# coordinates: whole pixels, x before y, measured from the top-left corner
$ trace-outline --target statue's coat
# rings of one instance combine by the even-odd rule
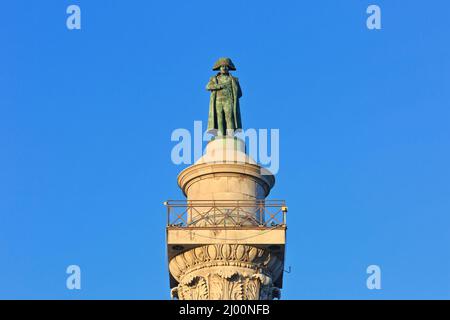
[[[232,89],[233,95],[233,115],[235,130],[242,129],[241,117],[240,113],[239,98],[243,95],[239,83],[238,78],[229,75],[231,78]],[[207,132],[215,132],[218,128],[217,118],[215,104],[216,100],[217,90],[211,90],[209,109],[208,126]],[[212,76],[208,82],[207,89],[212,85],[211,87],[219,83],[217,78],[218,74],[216,76]]]

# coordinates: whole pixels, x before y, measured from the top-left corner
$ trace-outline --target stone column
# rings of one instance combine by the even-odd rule
[[[245,152],[244,142],[238,138],[224,137],[209,142],[204,156],[193,165],[179,173],[178,183],[187,199],[188,209],[188,226],[185,228],[192,240],[193,235],[199,237],[198,228],[211,229],[213,236],[198,239],[188,245],[178,246],[183,250],[175,254],[169,245],[169,269],[174,283],[176,283],[171,292],[173,297],[185,300],[209,299],[252,300],[280,298],[280,289],[276,286],[281,283],[284,260],[284,243],[280,246],[271,246],[269,230],[262,227],[264,223],[262,211],[264,202],[275,182],[274,176],[269,172],[258,165]],[[265,236],[265,243],[250,243],[246,237],[248,228]],[[229,226],[233,230],[232,237],[228,231]],[[179,234],[174,232],[175,239]]]

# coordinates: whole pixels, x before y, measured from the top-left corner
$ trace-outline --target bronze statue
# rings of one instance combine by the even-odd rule
[[[232,76],[229,72],[231,70],[237,70],[230,58],[220,58],[213,66],[214,71],[220,70],[216,76],[211,77],[206,87],[207,90],[211,91],[209,110],[208,127],[207,131],[215,135],[224,136],[224,135],[233,136],[235,131],[242,129],[240,110],[239,103],[239,99],[242,95],[241,89],[237,78]]]

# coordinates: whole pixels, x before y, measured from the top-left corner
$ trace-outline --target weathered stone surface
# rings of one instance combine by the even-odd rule
[[[172,296],[184,300],[201,299],[220,300],[224,299],[231,300],[260,300],[279,298],[281,290],[273,285],[273,279],[280,277],[282,270],[282,262],[268,250],[252,246],[237,244],[216,244],[203,246],[183,252],[172,259],[169,264],[170,273],[179,281],[178,286],[172,289]]]
[[[195,164],[187,168],[180,173],[178,179],[178,183],[188,200],[243,200],[243,201],[264,199],[269,193],[274,184],[274,177],[266,172],[249,157],[245,153],[245,145],[243,141],[237,138],[223,137],[209,142],[207,146],[205,155]],[[203,213],[209,212],[210,208],[197,208],[190,212],[188,219],[190,224],[194,223],[198,226],[206,226],[208,222]],[[241,223],[243,225],[258,225],[259,217],[257,207],[247,207],[239,209],[240,213],[245,212],[253,215]],[[214,212],[215,217],[218,217],[226,211],[234,210],[234,208],[221,207],[222,212]],[[243,161],[235,161],[239,159]]]

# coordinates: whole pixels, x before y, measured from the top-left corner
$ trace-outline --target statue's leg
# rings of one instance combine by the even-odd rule
[[[219,100],[217,100],[216,103],[216,113],[217,117],[218,133],[219,136],[223,136],[226,131],[225,130],[224,116],[223,103]]]
[[[234,123],[232,107],[232,106],[228,104],[223,108],[224,112],[226,125],[226,134],[233,137],[235,128]]]

